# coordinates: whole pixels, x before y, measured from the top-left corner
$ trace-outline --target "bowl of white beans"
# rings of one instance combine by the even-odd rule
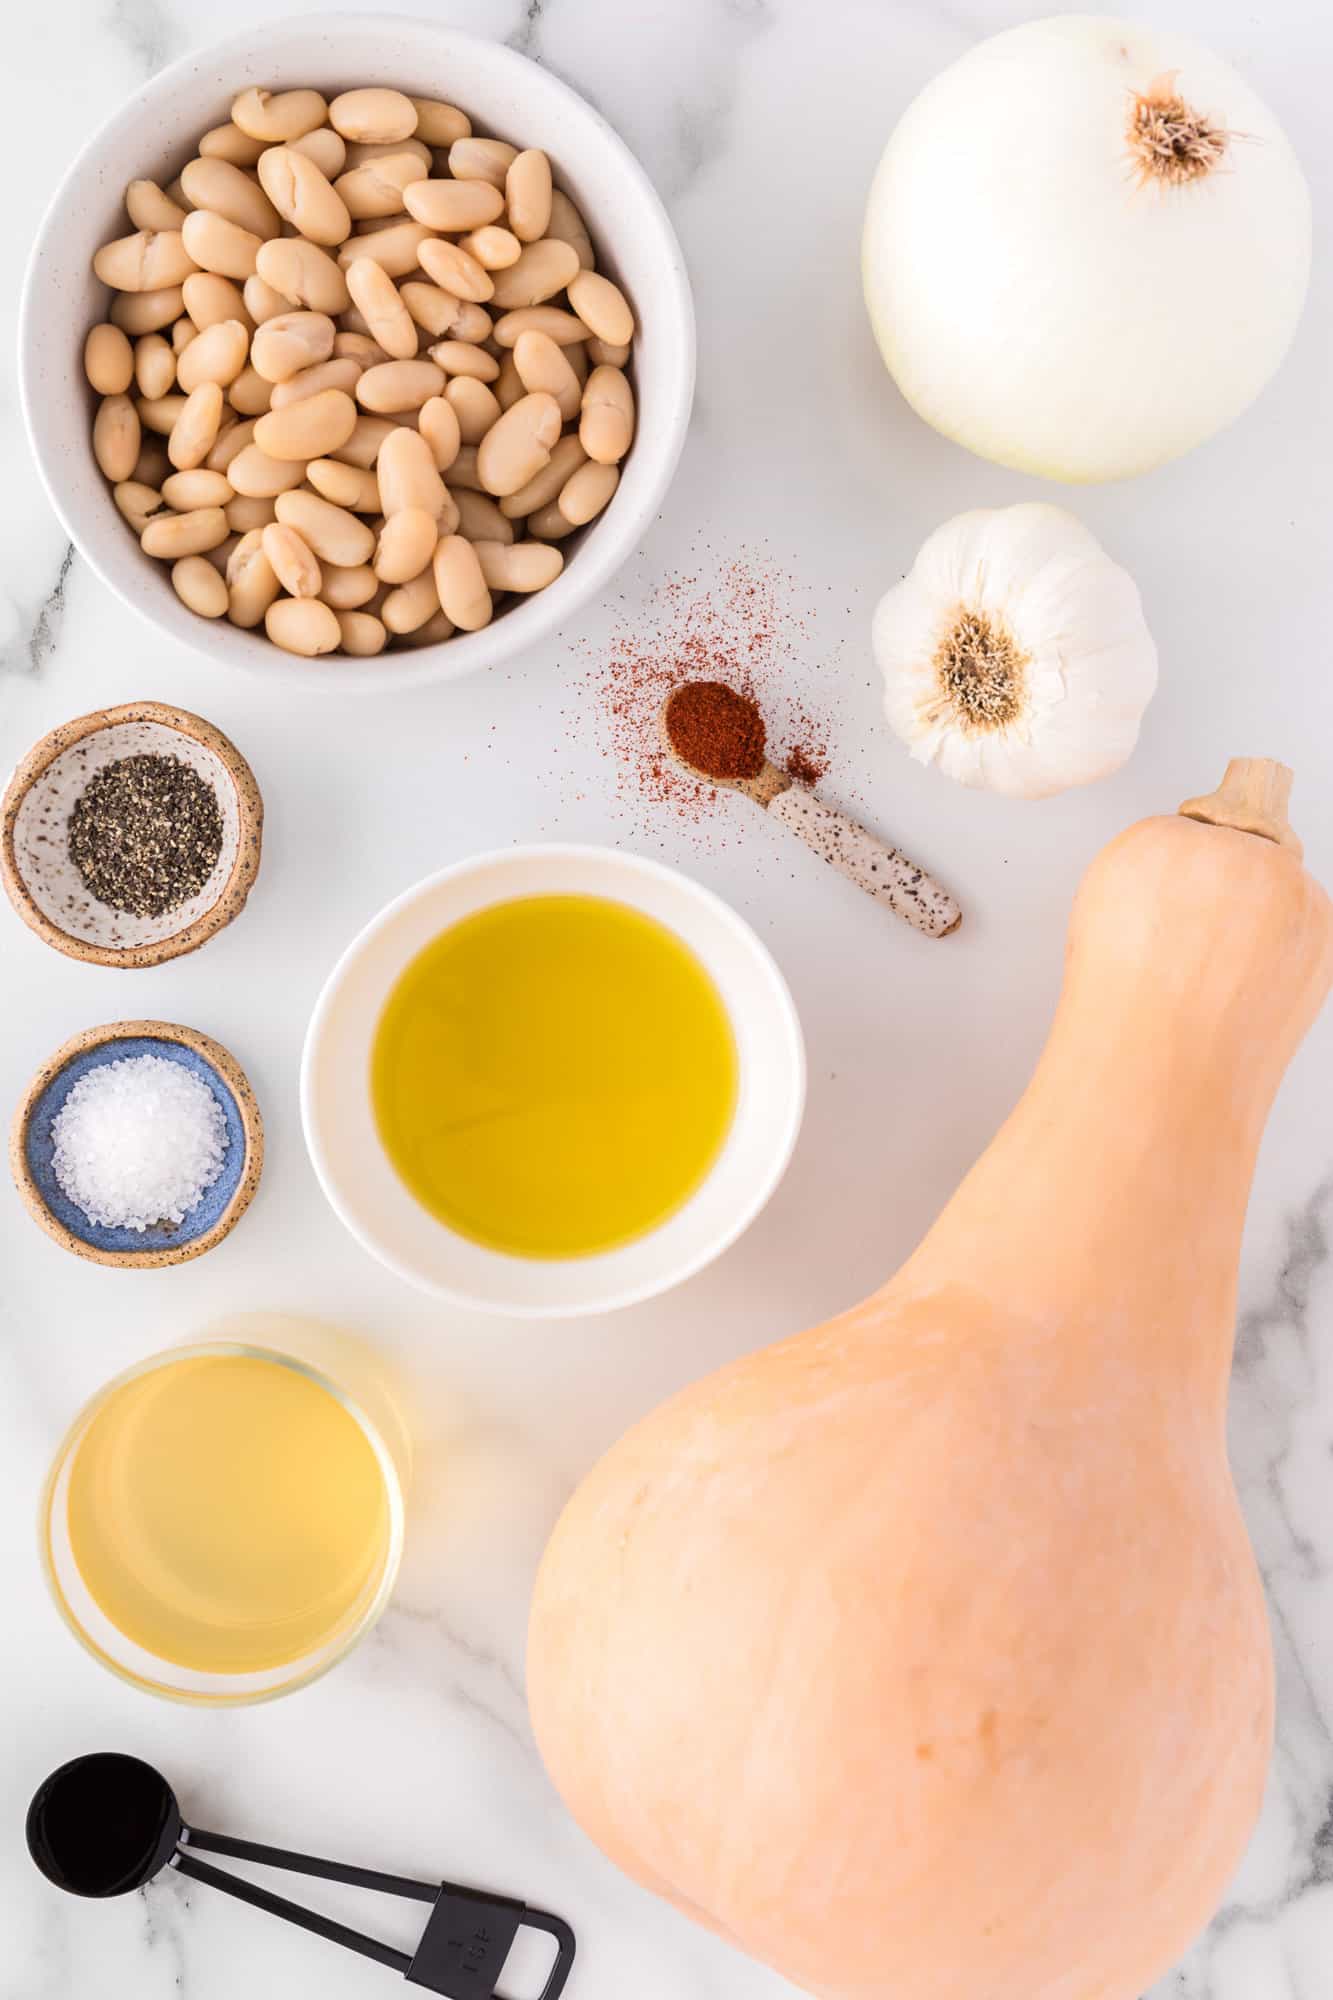
[[[333,15],[258,27],[163,70],[90,140],[58,190],[34,242],[20,313],[20,386],[30,441],[51,500],[77,548],[104,583],[163,631],[217,661],[320,689],[370,692],[458,677],[532,647],[601,591],[656,515],[683,447],[693,395],[695,347],[691,290],[676,236],[650,180],[614,130],[563,82],[507,47],[408,16]]]

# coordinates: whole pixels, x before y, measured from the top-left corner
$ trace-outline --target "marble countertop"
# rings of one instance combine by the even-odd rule
[[[153,696],[200,710],[235,738],[255,766],[269,807],[265,865],[247,913],[198,957],[124,976],[57,958],[0,905],[0,1112],[52,1048],[82,1026],[135,1014],[190,1022],[232,1047],[254,1081],[268,1122],[268,1170],[251,1214],[211,1257],[171,1271],[111,1274],[64,1255],[0,1189],[0,2000],[219,2000],[305,1992],[339,2000],[392,1991],[385,1974],[176,1878],[101,1907],[60,1898],[33,1874],[21,1844],[24,1804],[46,1770],[82,1749],[120,1746],[162,1764],[201,1823],[413,1874],[452,1875],[562,1911],[580,1932],[573,2000],[777,2000],[789,1990],[620,1879],[577,1833],[543,1777],[524,1718],[522,1645],[530,1576],[560,1500],[596,1453],[661,1395],[724,1359],[839,1308],[871,1289],[905,1254],[1021,1089],[1051,1014],[1072,887],[1089,856],[1120,826],[1213,785],[1231,753],[1273,754],[1298,769],[1294,813],[1314,871],[1333,881],[1333,678],[1329,670],[1328,466],[1333,457],[1331,182],[1324,80],[1333,61],[1333,12],[1311,0],[1155,0],[1154,16],[1199,34],[1244,69],[1285,121],[1314,181],[1320,241],[1312,301],[1294,353],[1258,409],[1175,467],[1071,502],[1140,582],[1164,669],[1138,754],[1113,780],[1032,808],[961,790],[906,760],[881,723],[866,641],[870,607],[933,526],[964,507],[1061,494],[972,459],[917,423],[883,376],[862,317],[855,261],[863,189],[895,117],[924,81],[977,37],[1033,12],[1024,0],[447,0],[451,21],[507,39],[583,89],[637,149],[671,207],[698,290],[701,382],[691,440],[662,516],[601,607],[508,670],[413,696],[320,701],[211,670],[118,605],[67,545],[38,485],[21,430],[13,368],[17,276],[49,193],[84,134],[152,72],[225,26],[200,0],[45,0],[8,23],[0,488],[0,768],[51,725],[104,703]],[[322,1201],[299,1134],[296,1065],[312,999],[341,946],[391,894],[468,850],[536,837],[610,841],[674,861],[727,897],[758,928],[793,984],[812,1056],[809,1114],[794,1164],[766,1215],[722,1262],[671,1297],[602,1321],[535,1327],[466,1317],[411,1291],[361,1253]],[[234,1312],[320,1315],[376,1343],[406,1396],[419,1463],[398,1597],[371,1640],[317,1687],[255,1710],[196,1714],[123,1688],[73,1645],[45,1596],[32,1532],[37,1489],[55,1443],[82,1400],[111,1373]],[[1333,1009],[1287,1077],[1264,1146],[1246,1239],[1232,1423],[1233,1462],[1268,1584],[1279,1663],[1280,1739],[1262,1823],[1217,1922],[1151,2000],[1314,2000],[1333,1961],[1333,1117]],[[798,687],[833,730],[829,786],[956,886],[969,921],[948,947],[929,946],[820,870],[735,797],[690,823],[636,798],[610,757],[596,687],[617,631],[684,570],[709,581],[742,553],[779,583]],[[256,0],[233,0],[227,31],[266,15]],[[413,1917],[385,1908],[383,1932],[401,1942]]]

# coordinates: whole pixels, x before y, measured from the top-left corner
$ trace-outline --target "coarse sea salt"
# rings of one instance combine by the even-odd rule
[[[163,1222],[179,1225],[220,1175],[229,1141],[223,1110],[208,1086],[184,1065],[155,1055],[119,1059],[92,1069],[75,1083],[52,1125],[55,1176],[62,1190],[93,1224],[141,1232]]]

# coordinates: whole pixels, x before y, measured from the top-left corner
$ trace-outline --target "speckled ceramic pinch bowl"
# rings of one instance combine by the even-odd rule
[[[224,734],[191,712],[147,700],[93,712],[59,726],[40,740],[18,766],[0,802],[0,878],[16,911],[45,942],[69,956],[112,968],[149,967],[193,951],[231,922],[244,906],[260,863],[264,805],[248,762]],[[125,757],[144,754],[173,755],[188,765],[215,791],[222,819],[222,848],[211,876],[199,894],[176,909],[156,917],[138,917],[115,909],[90,895],[68,851],[67,824],[74,803],[97,771]]]
[[[261,1177],[264,1148],[262,1121],[252,1089],[240,1066],[224,1047],[196,1030],[160,1021],[125,1021],[85,1030],[60,1047],[35,1075],[17,1110],[10,1134],[10,1160],[15,1183],[32,1218],[68,1252],[99,1264],[135,1268],[156,1268],[185,1262],[204,1254],[227,1236],[248,1207]],[[167,1223],[142,1231],[96,1224],[62,1191],[54,1171],[53,1125],[76,1082],[104,1064],[150,1054],[181,1064],[207,1085],[223,1111],[228,1140],[222,1172],[180,1224]]]

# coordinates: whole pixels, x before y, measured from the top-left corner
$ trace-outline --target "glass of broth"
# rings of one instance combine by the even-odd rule
[[[48,1581],[63,1617],[89,1652],[122,1678],[150,1692],[207,1706],[263,1700],[306,1684],[333,1666],[375,1622],[392,1592],[403,1545],[402,1450],[392,1422],[310,1361],[266,1345],[219,1339],[154,1355],[107,1384],[81,1412],[57,1453],[41,1502],[41,1545]]]

